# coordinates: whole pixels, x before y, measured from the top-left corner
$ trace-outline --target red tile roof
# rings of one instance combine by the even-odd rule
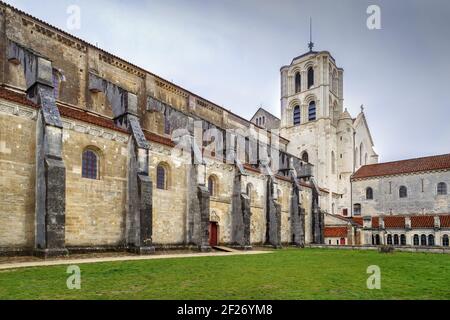
[[[372,228],[379,228],[379,217],[373,217],[372,220]]]
[[[324,237],[333,238],[346,238],[347,236],[347,227],[325,227],[324,233]]]
[[[416,228],[434,228],[434,217],[432,216],[411,216],[411,226],[413,229]]]
[[[128,131],[123,129],[116,126],[113,120],[109,118],[103,117],[98,116],[90,114],[85,111],[73,109],[65,106],[58,105],[58,108],[62,117],[66,117],[68,118],[77,120],[92,124],[105,128],[117,131],[124,133],[128,133]]]
[[[444,216],[440,216],[440,224],[441,228],[450,228],[450,215],[446,215]]]
[[[25,95],[17,93],[7,89],[0,87],[0,98],[13,102],[15,102],[24,105],[30,106],[34,108],[38,108],[40,107],[27,99]]]
[[[434,215],[413,215],[415,216],[407,215],[408,216],[401,215],[396,216],[383,216],[385,229],[402,229],[406,228],[406,217],[410,217],[411,221],[411,228],[415,229],[428,228],[434,228]],[[446,215],[439,215],[441,228],[450,228],[450,214]],[[354,217],[350,219],[355,223],[361,227],[363,226],[363,217]],[[379,228],[379,217],[372,217],[372,228]]]
[[[350,219],[357,224],[361,226],[363,226],[363,218],[361,217],[354,217]]]
[[[147,140],[150,141],[165,145],[170,147],[174,147],[175,145],[175,143],[169,138],[161,136],[151,132],[145,131],[144,130],[144,134]]]
[[[405,217],[401,216],[388,216],[384,217],[384,225],[386,229],[393,228],[397,228],[404,229],[405,227]]]
[[[352,176],[352,180],[366,178],[413,173],[450,169],[450,154],[446,154],[444,155],[440,155],[399,161],[384,163],[363,166]]]
[[[353,217],[349,219],[361,227],[363,227],[363,218],[361,217]],[[379,217],[372,217],[372,228],[378,228],[379,226]]]

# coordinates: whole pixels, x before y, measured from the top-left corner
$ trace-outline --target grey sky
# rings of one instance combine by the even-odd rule
[[[358,113],[360,104],[364,105],[380,161],[387,161],[450,152],[450,0],[386,0],[382,1],[350,0],[309,1],[299,0],[154,0],[143,1],[99,0],[39,0],[8,0],[7,2],[27,12],[188,89],[246,118],[250,118],[260,104],[279,116],[280,82],[279,68],[307,50],[309,17],[313,17],[315,50],[330,50],[340,67],[344,68],[344,91],[345,105],[354,116]],[[369,31],[366,26],[366,8],[372,4],[380,5],[382,14],[382,30]],[[82,16],[81,29],[73,31],[66,28],[67,7],[73,4],[80,5]]]

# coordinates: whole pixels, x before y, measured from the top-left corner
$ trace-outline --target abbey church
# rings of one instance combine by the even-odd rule
[[[364,111],[353,117],[344,106],[344,71],[329,52],[309,50],[281,69],[281,119],[260,108],[250,121],[204,98],[8,5],[0,2],[0,254],[34,254],[45,257],[64,255],[76,252],[119,250],[148,254],[160,249],[189,248],[204,251],[222,245],[248,250],[257,246],[274,247],[320,245],[344,245],[367,246],[385,244],[402,247],[447,247],[450,234],[450,155],[445,155],[380,164]]]

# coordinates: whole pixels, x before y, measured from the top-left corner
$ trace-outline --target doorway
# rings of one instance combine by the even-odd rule
[[[209,243],[211,247],[217,246],[218,244],[218,223],[216,222],[210,222],[209,233]]]

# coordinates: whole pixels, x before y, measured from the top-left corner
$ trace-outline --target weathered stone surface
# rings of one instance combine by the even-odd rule
[[[139,123],[139,119],[135,116],[131,115],[128,115],[129,129],[131,132],[133,136],[138,147],[144,149],[149,149],[149,144],[146,139],[141,127]]]
[[[267,179],[266,202],[266,217],[267,221],[266,234],[266,243],[271,245],[276,248],[281,248],[281,208],[280,204],[276,202],[275,197],[275,191],[273,179],[269,176]]]
[[[152,209],[152,184],[151,179],[148,175],[148,150],[136,148],[135,141],[131,139],[128,146],[129,154],[127,201],[128,199],[127,216],[127,225],[126,232],[129,246],[135,251],[137,249],[140,254],[152,253],[154,251],[152,243],[152,234],[153,230],[152,225],[153,218]],[[147,163],[144,171],[139,170],[140,162]],[[139,159],[143,157],[145,160]]]
[[[152,184],[151,180],[149,176],[138,174],[138,184],[140,199],[140,235],[139,243],[140,247],[151,248],[152,246]]]
[[[297,246],[305,246],[305,215],[304,210],[301,206],[299,194],[300,192],[300,186],[294,181],[292,184],[292,190],[290,208],[291,230],[291,243]]]
[[[27,90],[31,88],[34,84],[39,84],[50,87],[53,87],[52,74],[52,65],[50,61],[40,56],[35,52],[29,49],[26,49],[13,41],[9,40],[8,42],[7,59],[11,62],[22,66],[25,75]]]
[[[52,66],[51,62],[9,40],[8,56],[9,60],[21,65],[26,81],[28,98],[40,106],[36,136],[36,164],[35,229],[35,249],[44,251],[44,256],[62,254],[66,254],[65,243],[65,211],[66,203],[65,167],[62,158],[62,123],[53,92],[52,71]]]
[[[199,250],[203,252],[212,250],[209,244],[209,233],[210,211],[210,195],[208,189],[204,186],[198,186],[197,191],[197,195],[199,203],[200,211],[199,213],[200,217],[200,226],[198,244]]]
[[[127,108],[128,92],[124,89],[114,84],[91,73],[89,73],[89,90],[94,93],[103,92],[107,98],[110,104],[115,118],[121,116],[127,112]]]
[[[66,245],[72,248],[124,248],[128,243],[138,252],[149,252],[150,239],[159,246],[178,246],[195,243],[200,248],[207,243],[206,233],[211,216],[218,222],[220,243],[231,244],[231,214],[235,166],[213,161],[204,169],[199,160],[194,168],[203,172],[194,174],[181,160],[170,156],[171,148],[163,143],[152,142],[149,154],[146,150],[142,133],[148,131],[168,138],[164,129],[167,120],[171,130],[181,129],[192,135],[195,131],[194,120],[202,120],[200,130],[204,132],[211,128],[247,128],[249,123],[226,110],[187,91],[48,26],[43,25],[12,10],[7,10],[2,35],[28,49],[10,47],[10,62],[6,61],[1,79],[9,87],[28,92],[28,97],[41,105],[40,120],[24,120],[27,113],[37,112],[32,107],[25,111],[7,105],[8,115],[4,115],[5,106],[1,105],[0,170],[9,183],[0,181],[0,246],[33,247],[35,240],[45,248],[46,242],[45,214],[33,214],[45,211],[45,166],[40,165],[48,157],[62,157],[66,168],[66,219],[65,233]],[[242,184],[251,183],[254,191],[247,204],[246,194],[236,193],[236,203],[240,203],[243,220],[243,243],[265,244],[267,231],[266,196],[267,183],[255,164],[250,174],[241,180]],[[291,231],[289,206],[290,184],[282,179],[274,178],[279,183],[275,192],[283,195],[272,204],[276,219],[271,220],[279,242],[289,243]],[[99,156],[99,180],[82,178],[81,154],[85,148],[92,148]],[[83,120],[67,116],[61,119],[62,125],[54,121],[57,109],[49,109],[54,103],[53,92],[62,104],[83,112]],[[218,177],[218,194],[208,201],[202,192],[199,199],[198,186],[211,173]],[[157,164],[163,164],[167,169],[168,189],[163,190],[147,184],[146,173],[155,182]],[[113,119],[118,127],[128,130],[132,136],[129,151],[126,145],[129,136],[121,132],[94,125],[87,120],[98,116],[104,120]],[[152,196],[152,218],[147,208],[141,213],[141,204],[150,203],[144,198]],[[310,188],[302,191],[310,218]],[[192,158],[201,160],[201,144]],[[270,138],[268,133],[262,131],[255,133]],[[57,128],[62,132],[62,142],[58,142],[59,134]],[[192,177],[193,184],[186,181],[185,176]],[[61,77],[51,79],[52,71]],[[0,45],[6,49],[6,38]],[[23,68],[29,65],[27,77]],[[31,191],[36,180],[36,192]],[[284,169],[286,159],[280,160]],[[29,61],[25,64],[25,50]],[[33,86],[32,78],[40,86]],[[37,139],[41,147],[35,147]],[[256,143],[250,138],[249,145]],[[126,162],[131,159],[132,167]],[[242,174],[243,166],[238,165]],[[227,142],[224,135],[223,144]]]
[[[241,193],[241,204],[243,219],[244,230],[243,235],[243,239],[242,244],[244,249],[251,249],[251,218],[252,214],[250,204],[250,198],[248,195]]]
[[[250,198],[246,194],[242,192],[242,180],[243,174],[240,168],[236,165],[234,171],[234,176],[232,192],[231,215],[231,245],[243,248],[250,248],[251,244],[250,239],[251,210],[250,205]]]
[[[235,168],[235,175],[233,183],[232,205],[231,216],[231,241],[233,245],[243,246],[245,245],[244,232],[244,218],[242,204],[241,196],[242,192],[241,187],[242,183],[241,178],[242,176],[239,171]]]

